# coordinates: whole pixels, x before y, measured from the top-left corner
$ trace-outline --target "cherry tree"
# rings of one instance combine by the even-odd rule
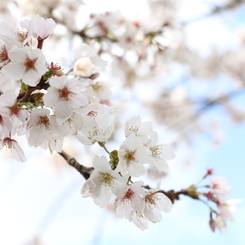
[[[229,199],[231,188],[225,177],[215,176],[220,170],[210,167],[200,176],[196,176],[197,182],[179,190],[167,190],[161,183],[171,170],[171,161],[178,157],[183,146],[191,152],[193,141],[204,132],[210,133],[213,142],[220,142],[219,120],[203,116],[216,106],[220,106],[226,113],[226,117],[237,123],[243,122],[245,112],[231,100],[244,92],[244,28],[239,31],[240,38],[232,40],[232,46],[220,48],[214,45],[207,51],[202,53],[190,45],[188,38],[188,28],[192,24],[214,16],[218,18],[225,12],[231,12],[243,7],[243,0],[215,1],[215,4],[205,3],[206,12],[192,18],[186,19],[181,15],[187,1],[180,2],[172,0],[155,0],[143,1],[149,7],[145,18],[130,19],[118,11],[89,13],[85,2],[75,0],[63,1],[18,0],[13,2],[6,0],[0,3],[1,14],[0,31],[0,152],[8,151],[15,160],[22,162],[29,162],[26,152],[35,151],[39,148],[63,159],[65,163],[60,168],[70,166],[84,178],[81,182],[81,198],[90,198],[101,208],[107,208],[119,218],[124,218],[143,231],[148,229],[149,223],[161,222],[166,213],[174,212],[175,203],[186,196],[207,206],[207,217],[212,231],[227,232],[227,220],[233,220],[237,205],[241,199]],[[66,148],[66,142],[86,151],[86,156],[72,155]],[[27,149],[21,146],[24,139],[28,145]],[[85,18],[79,18],[87,10]],[[82,162],[87,156],[87,164]],[[225,84],[218,90],[219,84]]]

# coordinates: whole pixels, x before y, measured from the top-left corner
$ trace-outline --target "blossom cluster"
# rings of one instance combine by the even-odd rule
[[[142,180],[133,182],[133,177],[140,177],[146,173],[146,166],[148,165],[164,172],[168,172],[168,165],[166,161],[175,158],[174,149],[167,145],[158,143],[158,133],[152,130],[151,122],[142,122],[139,116],[133,117],[125,123],[125,138],[118,150],[110,152],[106,149],[105,145],[114,130],[114,124],[110,114],[110,109],[107,105],[111,91],[106,83],[97,79],[99,75],[97,71],[105,66],[105,62],[99,56],[95,46],[84,44],[74,50],[74,63],[72,72],[65,74],[60,66],[52,62],[48,64],[42,50],[45,41],[52,33],[56,25],[53,19],[44,19],[38,15],[30,20],[21,20],[20,28],[16,30],[6,22],[1,22],[0,27],[1,56],[0,54],[1,67],[0,74],[1,78],[0,115],[0,148],[6,147],[11,149],[14,158],[20,161],[26,161],[24,152],[14,137],[25,134],[29,147],[39,147],[53,151],[62,152],[64,138],[73,134],[83,145],[91,145],[97,143],[106,150],[109,155],[109,162],[105,156],[100,157],[95,156],[93,163],[94,169],[90,177],[85,183],[82,189],[83,197],[91,196],[96,204],[103,208],[110,201],[112,194],[115,194],[115,210],[119,217],[124,217],[133,222],[142,229],[146,229],[148,225],[147,220],[158,223],[161,219],[161,211],[168,212],[173,208],[171,200],[157,189],[147,189]]]
[[[164,144],[158,144],[158,136],[156,132],[152,130],[151,122],[141,122],[140,116],[135,116],[125,123],[125,138],[118,151],[114,151],[110,153],[110,162],[104,156],[100,158],[96,156],[93,163],[94,169],[90,177],[85,183],[81,191],[84,197],[91,196],[96,204],[103,208],[110,200],[113,193],[116,197],[114,203],[115,211],[119,217],[124,217],[133,222],[142,230],[146,229],[148,225],[147,219],[153,222],[159,222],[162,216],[160,211],[169,212],[172,207],[172,201],[164,194],[159,192],[160,186],[155,189],[146,190],[146,187],[143,181],[139,181],[133,182],[133,177],[140,177],[146,173],[145,165],[149,164],[161,171],[167,172],[168,168],[167,160],[172,160],[175,156],[173,148]]]
[[[17,136],[25,136],[30,147],[38,147],[62,153],[64,138],[71,135],[75,136],[83,145],[92,145],[97,143],[107,152],[108,156],[95,156],[93,162],[93,170],[84,184],[81,191],[83,197],[91,197],[96,204],[103,208],[113,199],[115,212],[120,217],[127,219],[143,230],[148,228],[148,221],[156,223],[162,219],[162,213],[171,211],[175,197],[170,198],[164,191],[160,190],[160,183],[153,190],[140,179],[147,173],[147,168],[153,168],[158,171],[166,173],[169,168],[167,161],[172,160],[175,156],[173,148],[169,145],[158,143],[158,134],[152,128],[151,122],[142,122],[140,116],[134,116],[124,124],[124,131],[125,139],[116,150],[108,151],[106,145],[114,131],[114,123],[111,114],[110,99],[111,91],[107,83],[99,79],[99,71],[105,69],[106,63],[100,56],[100,52],[95,45],[83,43],[74,50],[72,68],[68,73],[64,72],[61,66],[52,62],[48,63],[43,52],[43,48],[47,38],[53,33],[56,23],[52,18],[46,19],[38,15],[30,20],[22,20],[17,30],[5,22],[0,22],[0,150],[4,148],[10,149],[15,159],[19,161],[26,161],[24,152],[17,140]],[[137,49],[139,61],[144,56],[138,47],[144,50],[148,43],[152,42],[157,33],[146,32],[141,29],[140,22],[127,22],[119,15],[106,14],[102,15],[92,16],[93,22],[92,26],[86,28],[79,34],[86,39],[87,35],[97,33],[114,42],[110,29],[117,31],[119,26],[123,27],[117,35],[120,39],[116,40],[122,48],[126,50]],[[206,198],[208,203],[215,204],[215,208],[210,207],[210,226],[213,231],[217,228],[222,232],[226,232],[226,219],[233,219],[234,205],[238,201],[226,200],[226,195],[230,194],[230,188],[223,178],[211,178],[211,184],[205,186],[209,190],[201,193],[198,186],[193,185],[179,193],[184,194],[196,199]],[[174,101],[176,110],[170,109],[164,111],[164,115],[173,118],[180,114],[180,110],[190,112],[191,102],[177,92],[178,101],[173,98],[165,99],[163,104],[167,107]],[[212,174],[210,169],[203,179]]]
[[[209,201],[211,201],[215,203],[217,207],[217,211],[211,210],[210,213],[210,227],[214,232],[216,228],[220,230],[221,233],[225,233],[227,232],[226,219],[233,220],[233,215],[237,209],[235,205],[242,201],[239,199],[226,199],[226,196],[230,194],[231,192],[231,186],[227,185],[226,183],[226,179],[223,177],[212,177],[211,180],[210,190],[209,192],[205,194]]]
[[[227,195],[231,194],[231,186],[227,185],[226,178],[221,176],[215,177],[210,177],[209,184],[203,185],[199,185],[203,180],[212,175],[213,175],[214,171],[212,168],[209,168],[203,177],[197,185],[192,185],[187,189],[188,195],[194,198],[201,200],[206,203],[210,210],[210,217],[209,224],[212,231],[219,229],[221,233],[227,233],[227,227],[226,220],[234,220],[233,215],[237,209],[235,205],[241,201],[241,199],[227,199]],[[205,191],[201,190],[205,187]],[[202,197],[206,197],[205,201]]]
[[[0,27],[1,56],[0,54],[1,68],[0,72],[1,80],[1,86],[0,127],[1,147],[5,145],[13,150],[14,156],[17,160],[24,161],[25,157],[23,151],[18,145],[17,141],[12,137],[15,135],[25,135],[27,139],[29,146],[38,146],[51,151],[61,151],[64,137],[70,135],[75,135],[85,144],[92,144],[97,141],[106,141],[110,136],[113,130],[113,125],[110,119],[108,110],[101,102],[108,100],[111,93],[109,87],[105,82],[87,77],[96,73],[97,63],[104,64],[97,54],[95,48],[84,44],[75,51],[74,62],[74,76],[65,75],[61,67],[53,63],[47,64],[42,48],[44,42],[54,30],[56,23],[51,19],[44,19],[38,15],[30,20],[22,20],[20,23],[20,28],[16,30],[11,26],[5,22],[1,22]]]

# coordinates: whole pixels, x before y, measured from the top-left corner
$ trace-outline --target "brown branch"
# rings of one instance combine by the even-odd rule
[[[66,153],[63,150],[62,152],[58,152],[58,154],[59,154],[66,160],[69,165],[75,168],[78,172],[82,174],[85,179],[88,179],[89,178],[91,174],[94,169],[93,167],[86,167],[78,163],[75,158],[74,158],[70,156]]]
[[[74,167],[79,173],[81,173],[86,180],[90,177],[91,174],[94,169],[93,167],[86,167],[78,163],[75,158],[72,157],[63,151],[62,152],[58,152],[67,162],[70,166]],[[166,191],[162,190],[157,191],[164,194],[174,203],[175,201],[180,199],[180,195],[183,195],[188,196],[194,199],[199,199],[195,196],[197,195],[191,195],[193,194],[189,191],[185,189],[183,189],[177,192],[173,190]],[[148,190],[152,188],[148,185],[145,185],[144,188]]]
[[[198,200],[199,199],[197,195],[194,194],[196,193],[191,192],[186,189],[183,189],[179,191],[170,190],[168,191],[160,190],[157,192],[165,194],[172,202],[173,204],[176,200],[180,200],[180,195],[184,195],[190,197],[190,198]],[[148,185],[145,185],[144,188],[148,190],[152,188]]]
[[[23,94],[22,98],[20,94],[18,98],[17,97],[18,102],[28,102],[28,100],[30,97],[30,95],[36,90],[46,89],[45,90],[49,87],[49,84],[45,82],[48,81],[42,76],[38,84],[34,87],[30,87],[29,85],[24,95]]]

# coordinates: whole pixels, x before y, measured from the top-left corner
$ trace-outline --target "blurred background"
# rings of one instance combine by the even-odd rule
[[[180,190],[198,182],[205,173],[208,167],[214,167],[214,176],[224,176],[233,190],[228,199],[238,198],[245,200],[244,186],[245,158],[244,144],[245,122],[245,1],[239,0],[153,0],[116,1],[104,0],[99,1],[59,0],[52,1],[42,0],[18,0],[14,1],[2,0],[0,4],[0,18],[15,26],[24,18],[31,18],[37,14],[55,19],[57,27],[54,33],[45,43],[43,49],[48,61],[58,63],[68,72],[73,66],[73,50],[83,42],[96,45],[100,50],[100,55],[107,63],[106,69],[100,72],[100,79],[106,81],[110,84],[112,92],[110,103],[113,107],[116,129],[108,145],[109,150],[118,149],[122,141],[124,122],[134,115],[140,115],[143,121],[153,121],[153,127],[159,134],[159,141],[174,146],[177,158],[169,162],[170,171],[166,174],[149,169],[145,182],[155,186],[159,180],[163,190]],[[11,159],[10,153],[3,149],[0,156],[0,244],[13,245],[71,245],[150,244],[154,245],[167,244],[205,244],[241,245],[245,244],[244,228],[245,224],[245,202],[237,203],[237,211],[234,215],[234,221],[227,221],[227,234],[221,234],[218,230],[213,233],[209,226],[209,210],[204,204],[184,196],[175,202],[172,212],[163,215],[163,220],[159,223],[149,225],[149,229],[142,232],[133,224],[124,219],[117,218],[113,211],[113,204],[101,209],[94,204],[92,198],[81,198],[80,189],[85,180],[76,170],[71,167],[56,153],[51,154],[38,148],[29,148],[24,137],[17,140],[25,150],[27,162],[21,163]],[[84,146],[73,137],[65,139],[64,150],[83,165],[90,166],[94,154],[104,154],[98,146]]]

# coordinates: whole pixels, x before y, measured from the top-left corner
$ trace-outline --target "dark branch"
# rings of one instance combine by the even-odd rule
[[[78,172],[82,174],[85,179],[88,179],[89,178],[91,174],[94,169],[93,167],[86,167],[78,163],[75,158],[74,158],[70,156],[66,153],[63,150],[62,152],[58,152],[58,154],[59,154],[66,160],[69,165],[75,168]]]
[[[184,195],[190,197],[190,198],[198,200],[198,199],[197,195],[194,194],[186,189],[183,189],[179,191],[170,190],[168,191],[160,190],[157,192],[165,194],[172,202],[173,204],[176,200],[180,200],[180,195]],[[149,190],[150,189],[152,188],[149,185],[145,185],[144,188]]]
[[[17,98],[18,102],[28,102],[28,98],[29,99],[31,94],[36,90],[46,89],[45,90],[49,87],[49,84],[45,82],[48,81],[42,76],[38,84],[34,87],[30,87],[29,85],[24,95],[23,94],[19,97]]]
[[[77,162],[76,159],[70,156],[66,153],[63,150],[62,152],[58,152],[67,162],[70,166],[74,167],[78,172],[82,174],[85,179],[88,179],[94,169],[95,168],[91,167],[89,168],[82,165]],[[175,201],[180,199],[180,195],[183,195],[188,196],[194,199],[199,199],[195,197],[197,196],[190,194],[192,193],[187,190],[183,189],[177,192],[173,190],[166,191],[162,190],[157,191],[164,194],[174,203]],[[148,185],[145,185],[144,188],[148,190],[152,188]]]

